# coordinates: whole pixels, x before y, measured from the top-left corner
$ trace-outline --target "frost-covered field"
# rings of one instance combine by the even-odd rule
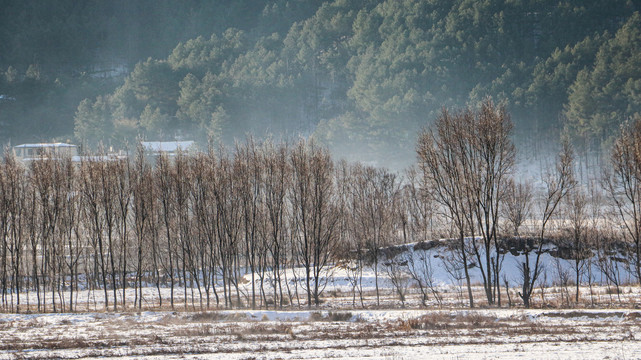
[[[300,311],[239,311],[53,314],[31,315],[0,315],[0,359],[29,358],[153,357],[157,358],[282,359],[316,358],[385,359],[431,359],[529,358],[620,359],[638,358],[641,353],[641,311],[631,310],[525,310],[486,309],[482,310],[410,310]]]

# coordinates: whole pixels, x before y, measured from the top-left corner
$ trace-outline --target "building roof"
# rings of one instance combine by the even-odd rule
[[[15,148],[47,148],[66,147],[77,147],[77,145],[75,145],[64,143],[34,143],[30,144],[23,144],[15,146]]]

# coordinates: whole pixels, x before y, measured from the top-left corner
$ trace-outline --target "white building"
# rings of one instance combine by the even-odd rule
[[[18,160],[25,162],[42,159],[59,158],[65,158],[67,157],[74,158],[78,156],[78,147],[79,146],[65,143],[35,143],[31,144],[22,144],[13,147],[14,154]]]

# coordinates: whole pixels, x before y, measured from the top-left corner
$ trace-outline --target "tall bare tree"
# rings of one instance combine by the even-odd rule
[[[522,284],[521,286],[522,290],[519,294],[523,301],[526,308],[529,308],[531,303],[531,297],[537,281],[542,272],[541,256],[545,238],[546,231],[550,221],[558,209],[560,203],[567,196],[569,192],[575,185],[574,171],[573,166],[574,157],[572,147],[567,139],[564,139],[561,152],[558,158],[555,171],[544,177],[545,191],[540,205],[541,209],[539,221],[539,228],[535,254],[534,264],[531,263],[531,253],[532,249],[525,247],[524,259],[520,266]]]
[[[498,229],[501,201],[514,164],[515,148],[510,139],[512,124],[504,106],[496,107],[489,98],[482,103],[478,111],[467,110],[453,114],[444,109],[436,120],[434,127],[423,132],[419,138],[417,149],[420,167],[424,177],[433,189],[434,198],[447,210],[452,221],[459,233],[460,246],[468,284],[467,256],[464,252],[465,246],[465,236],[469,234],[481,273],[488,303],[493,304],[497,299],[500,306],[499,275],[501,262],[499,258]],[[483,241],[482,252],[476,245],[475,234],[480,235]],[[472,307],[471,289],[468,285],[468,293]]]
[[[176,251],[174,233],[175,235],[176,208],[173,190],[173,181],[176,177],[172,175],[173,168],[166,154],[160,154],[156,162],[156,166],[154,179],[154,183],[159,199],[159,205],[158,210],[160,214],[159,216],[162,220],[165,242],[164,246],[167,252],[167,257],[168,261],[165,266],[164,272],[169,279],[170,291],[170,302],[172,310],[175,305],[174,300],[175,282],[176,278],[175,253]]]
[[[293,174],[293,182],[291,197],[295,228],[293,230],[297,244],[298,254],[304,267],[308,306],[312,307],[312,299],[317,307],[320,303],[320,296],[326,284],[326,279],[322,278],[335,249],[334,245],[337,237],[336,230],[338,219],[334,203],[333,163],[327,150],[319,147],[312,142],[301,140],[293,149],[290,158]]]
[[[87,222],[86,227],[89,231],[90,235],[90,241],[93,251],[95,268],[99,267],[105,301],[105,308],[108,308],[107,266],[105,257],[104,232],[104,221],[101,209],[102,198],[101,193],[102,193],[99,168],[104,165],[96,159],[89,159],[81,164],[81,177],[82,185],[81,189],[85,214],[83,217]]]
[[[575,300],[578,304],[580,293],[581,278],[584,272],[586,261],[592,254],[587,243],[589,227],[588,210],[589,203],[586,195],[583,189],[575,187],[566,198],[566,213],[565,217],[567,221],[571,239],[572,265],[574,271],[576,292],[575,295]]]
[[[604,187],[613,200],[615,209],[624,228],[626,237],[633,245],[633,258],[634,270],[637,279],[641,284],[641,118],[637,118],[634,122],[623,124],[619,135],[612,146],[610,162],[611,168],[604,173]]]
[[[262,168],[262,162],[259,154],[260,150],[258,146],[250,136],[243,145],[239,144],[236,145],[236,151],[234,171],[238,184],[238,195],[241,200],[243,223],[244,251],[245,260],[247,269],[250,273],[251,279],[251,303],[252,309],[256,309],[256,274],[260,269],[260,264],[258,256],[258,251],[261,246],[259,236],[259,225],[261,221],[262,214],[261,210],[263,173]]]
[[[116,179],[117,185],[116,190],[117,218],[118,222],[117,231],[119,240],[118,259],[118,267],[120,274],[120,279],[122,288],[121,303],[124,309],[126,306],[126,300],[127,278],[130,253],[129,238],[130,240],[130,219],[132,199],[132,190],[131,181],[132,163],[128,156],[126,159],[118,160],[114,168],[117,173]]]
[[[353,167],[351,192],[352,204],[351,209],[354,213],[355,219],[353,224],[356,237],[361,238],[356,241],[364,244],[367,250],[367,256],[375,276],[375,284],[377,300],[377,304],[380,305],[379,277],[379,266],[382,248],[387,245],[393,240],[395,227],[397,222],[395,217],[399,203],[400,193],[400,184],[395,175],[386,170],[357,164]]]
[[[214,181],[213,193],[216,205],[216,224],[218,244],[217,248],[220,262],[220,270],[223,283],[223,293],[226,307],[231,307],[233,304],[233,296],[232,285],[236,290],[237,303],[240,303],[240,295],[237,278],[238,254],[237,254],[242,228],[242,213],[241,200],[236,187],[237,186],[233,167],[233,161],[223,148],[219,152]]]
[[[216,277],[215,277],[217,264],[216,249],[217,242],[216,233],[216,222],[212,220],[216,217],[215,206],[211,186],[215,163],[215,158],[211,151],[206,154],[199,154],[192,158],[190,167],[191,179],[191,184],[190,191],[192,212],[196,226],[196,231],[198,239],[198,253],[200,257],[200,262],[203,282],[206,298],[206,305],[208,309],[211,303],[210,294],[212,288],[216,299],[217,306],[219,301],[215,286],[216,282]]]
[[[474,123],[471,128],[472,156],[470,160],[478,165],[471,164],[467,179],[471,185],[472,192],[471,194],[474,198],[476,219],[480,233],[484,241],[486,275],[484,275],[486,295],[490,304],[497,302],[501,305],[499,276],[501,263],[498,240],[498,229],[501,201],[504,196],[506,186],[514,166],[515,148],[510,138],[513,126],[509,116],[504,106],[496,107],[489,98],[482,105],[474,117]],[[490,255],[493,249],[494,255]]]
[[[10,258],[9,264],[3,263],[3,302],[7,291],[7,281],[11,280],[11,309],[13,309],[13,296],[15,292],[16,298],[15,311],[20,312],[23,275],[20,270],[27,259],[23,259],[26,249],[25,229],[28,225],[26,220],[29,211],[27,197],[30,191],[24,167],[19,164],[11,151],[7,149],[3,158],[0,176],[2,180],[1,186],[3,219],[2,229],[3,241],[3,261],[6,261],[7,250]],[[5,270],[8,265],[9,271]]]
[[[151,221],[154,209],[153,200],[156,195],[154,190],[152,169],[145,159],[145,153],[140,145],[136,151],[131,180],[132,193],[133,199],[132,206],[134,230],[134,235],[136,240],[135,255],[135,262],[134,305],[141,309],[143,301],[143,277],[147,269],[145,268],[147,259],[146,252],[149,240],[149,233],[152,229],[153,225]]]
[[[288,148],[287,144],[276,145],[268,141],[264,146],[262,163],[264,171],[263,181],[264,185],[263,200],[266,223],[265,235],[267,239],[267,248],[270,254],[273,283],[273,296],[275,305],[284,306],[284,300],[281,276],[286,259],[286,249],[287,219],[289,212],[286,200],[288,191],[291,185],[291,167],[288,161]]]
[[[440,205],[458,233],[458,249],[462,262],[467,287],[468,297],[470,307],[474,307],[474,301],[471,286],[468,255],[465,240],[470,228],[469,215],[472,211],[469,199],[464,196],[468,193],[464,168],[465,163],[463,149],[459,146],[459,142],[469,141],[467,131],[468,114],[452,114],[444,108],[433,126],[420,133],[417,145],[418,164],[427,187],[432,188],[433,200]]]

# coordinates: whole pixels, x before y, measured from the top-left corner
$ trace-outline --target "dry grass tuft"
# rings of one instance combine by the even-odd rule
[[[203,325],[197,326],[193,326],[185,327],[178,329],[173,332],[173,335],[177,336],[186,337],[213,336],[215,332],[211,325]]]
[[[203,322],[218,321],[227,320],[228,316],[215,311],[211,311],[213,312],[201,312],[195,313],[191,315],[190,320],[198,322]]]
[[[401,330],[444,330],[461,329],[496,328],[506,326],[495,318],[475,312],[469,312],[462,314],[455,315],[444,312],[435,312],[417,318],[400,321],[397,327]]]
[[[353,314],[351,312],[333,311],[329,311],[326,316],[319,312],[314,312],[310,313],[309,321],[313,321],[339,322],[345,322],[349,321],[353,318]]]
[[[448,314],[440,312],[436,312],[419,317],[420,318],[415,318],[401,321],[399,324],[399,329],[404,330],[442,330],[447,329],[451,327],[452,319]]]
[[[327,316],[329,321],[336,321],[343,322],[350,321],[353,317],[352,313],[350,312],[334,312],[330,311]]]

